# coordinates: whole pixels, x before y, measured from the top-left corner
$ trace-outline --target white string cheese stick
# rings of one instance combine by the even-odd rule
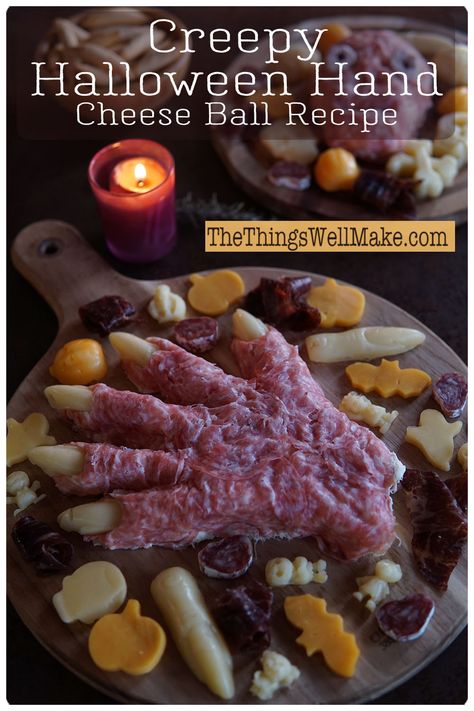
[[[121,52],[121,56],[127,61],[132,61],[141,55],[150,48],[150,34],[148,30],[145,30],[139,35],[130,40],[125,46]],[[161,42],[165,38],[166,34],[162,30],[159,40]],[[155,37],[155,43],[159,42]]]
[[[85,40],[89,37],[89,33],[81,27],[66,19],[57,18],[54,23],[54,27],[60,39],[64,45],[73,48],[77,47],[81,41]]]
[[[377,326],[357,328],[339,333],[327,333],[317,334],[307,337],[305,342],[310,360],[314,362],[328,363],[352,360],[370,360],[376,358],[403,353],[412,349],[424,342],[426,336],[416,329]]]
[[[431,57],[442,49],[450,50],[453,51],[454,47],[453,41],[446,37],[439,34],[425,32],[409,31],[402,33],[402,36],[422,54],[426,57]]]
[[[82,26],[88,29],[94,29],[116,25],[144,25],[148,20],[148,16],[144,13],[140,11],[126,8],[106,8],[88,13],[81,19]]]
[[[235,690],[232,669],[232,658],[225,642],[209,613],[202,595],[194,578],[188,571],[180,567],[173,567],[165,570],[156,576],[151,585],[151,595],[163,615],[175,642],[183,658],[197,678],[208,686],[211,691],[223,699],[229,699],[234,696]]]

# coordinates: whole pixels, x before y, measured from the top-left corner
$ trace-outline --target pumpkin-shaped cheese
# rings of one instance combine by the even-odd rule
[[[350,327],[358,324],[362,317],[365,309],[365,297],[363,293],[356,288],[339,284],[333,278],[328,278],[325,283],[321,286],[312,287],[307,297],[307,303],[311,306],[318,309],[321,314],[321,327],[325,328],[342,327]]]
[[[100,668],[106,671],[122,671],[134,675],[140,675],[150,672],[159,662],[163,654],[166,644],[166,636],[162,627],[155,620],[140,615],[140,603],[136,600],[129,600],[122,613],[106,615],[96,622],[91,631],[89,638],[89,652],[95,664]]]
[[[188,292],[187,298],[191,306],[197,311],[209,316],[217,316],[225,313],[231,304],[238,300],[245,293],[245,286],[243,281],[239,274],[230,270],[219,270],[205,276],[197,274],[191,275],[190,280],[192,285]]]

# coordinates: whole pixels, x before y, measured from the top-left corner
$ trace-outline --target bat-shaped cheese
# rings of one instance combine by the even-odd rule
[[[365,393],[374,392],[385,398],[397,395],[406,398],[418,396],[431,384],[431,377],[422,370],[414,368],[400,368],[398,360],[390,361],[383,358],[378,366],[361,362],[353,363],[347,367],[345,371],[353,387]]]

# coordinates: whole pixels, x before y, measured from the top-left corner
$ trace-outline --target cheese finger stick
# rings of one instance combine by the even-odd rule
[[[243,309],[237,309],[234,313],[232,319],[232,333],[234,337],[246,341],[252,341],[264,335],[268,329],[262,321]]]
[[[358,328],[339,333],[326,333],[309,336],[305,341],[306,346],[310,360],[314,362],[329,363],[350,360],[369,360],[374,358],[403,353],[412,349],[424,342],[426,336],[416,329],[393,327],[383,327],[377,326]]]
[[[32,449],[29,455],[29,459],[32,464],[41,468],[43,472],[52,477],[59,475],[74,476],[82,472],[84,465],[84,453],[77,447],[73,445],[58,445],[54,446],[42,446]]]
[[[59,514],[57,521],[60,527],[64,530],[70,532],[76,532],[82,535],[89,535],[105,533],[111,531],[119,525],[122,517],[122,509],[119,501],[109,500],[104,500],[77,506],[66,510]]]
[[[208,686],[210,690],[221,698],[226,699],[232,698],[235,692],[232,670],[232,659],[224,639],[212,619],[194,577],[185,568],[173,567],[165,570],[156,576],[151,585],[151,594],[171,631],[174,640],[183,658],[197,678]]]
[[[54,385],[45,388],[44,394],[47,399],[50,406],[56,410],[72,409],[77,411],[86,412],[90,411],[92,405],[93,393],[87,386],[75,385]]]
[[[109,335],[109,340],[112,346],[118,353],[122,361],[130,361],[143,366],[147,365],[151,357],[156,350],[156,346],[145,340],[128,333],[114,332]]]

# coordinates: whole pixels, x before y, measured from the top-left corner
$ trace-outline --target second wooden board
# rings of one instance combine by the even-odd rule
[[[214,147],[235,182],[255,200],[277,214],[291,218],[312,219],[318,216],[336,220],[371,220],[383,219],[383,215],[346,193],[327,193],[314,184],[307,190],[299,191],[273,186],[267,179],[267,166],[254,146],[254,133],[250,140],[243,140],[241,134],[215,128],[212,133]],[[363,15],[310,18],[294,27],[321,28],[335,22],[345,24],[353,30],[373,29],[394,31],[402,33],[412,31],[436,34],[445,39],[453,40],[453,28],[410,18],[374,15]],[[417,218],[421,220],[439,220],[453,219],[459,224],[466,222],[467,206],[467,169],[462,169],[452,184],[437,198],[424,200],[417,203]],[[241,53],[226,70],[229,76],[249,68],[249,57]],[[254,68],[259,66],[259,58],[263,63],[265,49],[261,48],[259,53],[253,54],[250,65]],[[467,37],[461,33],[456,33],[456,42],[467,43]]]

